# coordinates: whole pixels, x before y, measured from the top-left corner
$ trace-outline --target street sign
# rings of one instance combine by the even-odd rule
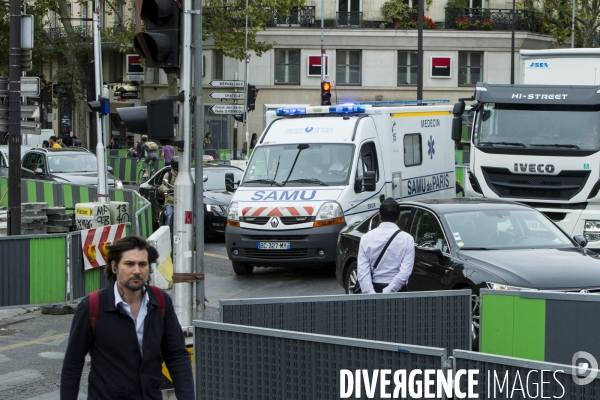
[[[127,75],[127,81],[142,81],[146,78],[145,77],[144,75],[136,75],[130,74],[132,75]]]
[[[20,97],[34,97],[39,96],[40,92],[40,81],[39,77],[21,77],[21,90]],[[0,96],[8,96],[8,77],[0,77]]]
[[[244,99],[244,93],[240,92],[241,93],[221,92],[211,92],[209,97],[216,99]]]
[[[39,106],[35,105],[20,105],[20,118],[39,118],[40,113]],[[9,104],[0,104],[0,119],[8,119],[9,111]]]
[[[20,127],[21,133],[41,134],[41,123],[32,121],[20,121]],[[0,132],[9,132],[9,123],[8,119],[0,119]]]
[[[244,111],[244,105],[222,105],[218,104],[220,105],[214,105],[209,108],[210,111],[214,114],[242,114]]]
[[[227,88],[234,87],[242,88],[246,87],[244,81],[234,80],[227,81],[223,80],[214,80],[210,82],[210,86],[215,87],[222,87]]]

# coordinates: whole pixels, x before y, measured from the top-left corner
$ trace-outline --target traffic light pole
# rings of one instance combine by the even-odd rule
[[[244,92],[245,96],[244,105],[245,103],[244,112],[244,123],[246,132],[245,133],[245,139],[247,146],[248,152],[250,148],[248,122],[248,103],[249,105],[248,86],[249,64],[250,56],[248,53],[248,23],[249,9],[248,0],[246,0],[246,8],[245,31],[245,45],[244,49],[245,61],[245,67]],[[246,155],[246,160],[248,157]]]
[[[194,217],[196,221],[204,221],[203,184],[203,129],[202,72],[202,0],[194,0],[194,7],[196,14],[192,18],[194,19],[193,30],[194,58],[194,96],[196,100],[194,104],[194,118],[195,156],[195,202]],[[204,274],[204,228],[203,223],[195,223],[195,257],[194,267],[196,274]],[[196,285],[196,319],[200,320],[204,320],[205,316],[205,308],[204,304],[205,292],[204,280],[200,280]]]
[[[102,203],[109,201],[106,171],[106,159],[104,143],[104,125],[105,117],[99,112],[95,112],[96,119],[97,135],[96,153],[98,174],[98,201]],[[95,79],[95,89],[98,101],[102,97],[103,87],[101,47],[99,24],[99,12],[100,14],[99,0],[95,1],[95,9],[93,15],[93,35]]]
[[[9,211],[8,231],[9,235],[21,235],[21,168],[20,164],[21,146],[21,130],[20,82],[21,64],[20,66],[21,43],[21,15],[20,0],[10,0],[10,45],[9,68],[9,173],[8,181],[9,187],[8,201]]]
[[[183,274],[192,273],[193,241],[193,214],[194,204],[193,200],[194,186],[191,176],[191,137],[192,67],[191,46],[192,28],[191,0],[182,0],[182,14],[183,22],[181,26],[181,61],[180,65],[181,89],[184,95],[179,121],[180,134],[183,140],[183,151],[180,157],[179,172],[175,182],[174,197],[174,226],[173,239],[174,273]],[[175,283],[173,293],[175,310],[179,321],[184,331],[192,326],[192,283],[188,282]],[[202,147],[202,141],[196,141],[196,146]],[[200,225],[203,220],[197,220]],[[201,73],[200,75],[200,88],[201,86]],[[202,159],[198,160],[202,164]]]

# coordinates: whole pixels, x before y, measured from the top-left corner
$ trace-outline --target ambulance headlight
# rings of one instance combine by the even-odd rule
[[[313,225],[314,227],[325,226],[340,224],[345,223],[343,211],[340,205],[336,202],[327,202],[322,204],[317,213],[315,221]]]
[[[240,226],[239,217],[239,204],[236,202],[232,202],[229,206],[227,217],[227,225],[229,226],[238,227]]]

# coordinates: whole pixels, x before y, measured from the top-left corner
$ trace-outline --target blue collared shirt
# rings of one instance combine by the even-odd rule
[[[400,232],[389,245],[378,266],[373,273],[373,278],[371,278],[371,269],[391,236],[399,229],[395,223],[383,222],[378,227],[365,234],[360,241],[357,265],[357,274],[362,292],[366,294],[375,293],[373,282],[381,284],[389,284],[381,291],[384,293],[397,292],[407,283],[413,269],[415,253],[413,237],[405,232]]]
[[[122,308],[132,319],[134,321],[140,352],[143,357],[143,348],[142,348],[144,329],[144,321],[147,314],[147,307],[149,300],[149,296],[146,290],[143,296],[142,303],[139,310],[137,320],[133,316],[131,312],[130,306],[125,302],[123,300],[118,290],[116,282],[114,286],[115,306],[118,308]]]

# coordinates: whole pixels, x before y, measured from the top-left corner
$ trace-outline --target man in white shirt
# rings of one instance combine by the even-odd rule
[[[376,269],[373,271],[373,266],[389,240],[395,232],[399,230],[397,223],[400,218],[400,207],[394,199],[388,198],[380,205],[379,216],[381,223],[378,227],[365,234],[361,239],[359,249],[357,267],[357,274],[362,293],[368,294],[400,292],[407,291],[407,284],[413,268],[415,254],[413,238],[405,232],[399,232],[392,241],[383,255]]]

